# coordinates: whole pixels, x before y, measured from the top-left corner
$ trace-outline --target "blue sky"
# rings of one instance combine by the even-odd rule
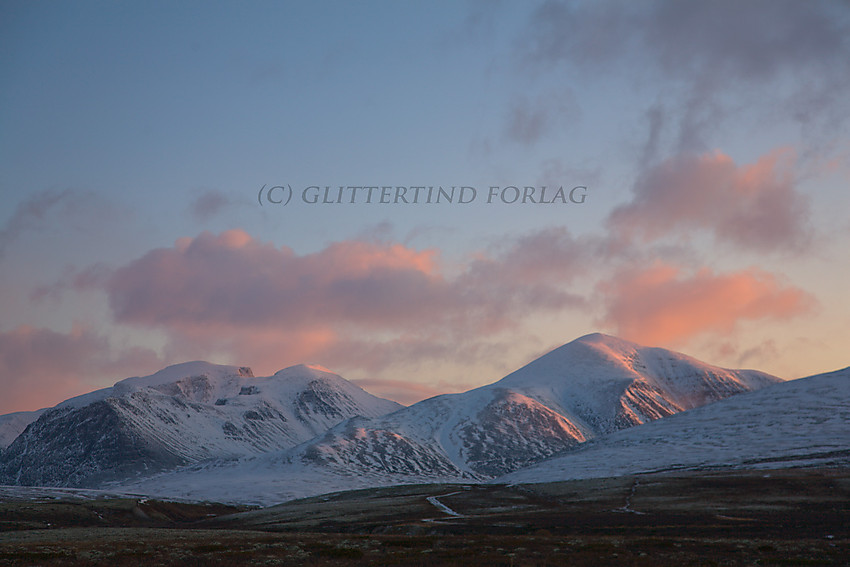
[[[519,3],[167,2],[5,2],[0,9],[0,379],[14,395],[1,410],[32,409],[116,380],[190,358],[251,365],[264,374],[300,362],[323,364],[373,391],[406,401],[490,382],[550,348],[594,330],[679,350],[720,365],[756,367],[790,378],[847,365],[848,307],[848,104],[842,95],[850,84],[850,11],[844,2],[549,2]],[[307,204],[300,192],[310,186],[474,186],[479,193],[469,204]],[[489,186],[554,187],[587,186],[585,203],[485,204]],[[293,186],[294,201],[285,207],[256,202],[262,186]]]

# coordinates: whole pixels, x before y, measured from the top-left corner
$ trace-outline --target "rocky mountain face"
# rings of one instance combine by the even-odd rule
[[[373,396],[338,376],[318,367],[298,366],[285,369],[270,377],[254,377],[249,368],[222,366],[201,362],[173,365],[151,376],[124,380],[109,388],[74,398],[46,411],[26,428],[0,456],[0,484],[59,486],[100,486],[107,482],[142,476],[210,459],[229,459],[289,448],[310,439],[353,415],[377,416],[402,408],[399,404]]]

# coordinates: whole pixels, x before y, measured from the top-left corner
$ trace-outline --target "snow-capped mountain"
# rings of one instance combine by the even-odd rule
[[[666,419],[603,437],[559,456],[499,478],[493,482],[518,483],[547,482],[582,478],[609,477],[655,471],[745,468],[779,468],[793,466],[850,466],[850,367],[842,370],[786,382],[676,415]]]
[[[758,371],[721,369],[664,349],[644,347],[608,336],[597,334],[582,337],[547,354],[493,384],[459,394],[441,395],[378,418],[353,418],[338,425],[314,439],[289,450],[225,463],[207,463],[122,487],[123,489],[189,498],[207,498],[226,487],[232,497],[244,502],[267,503],[336,490],[404,483],[486,480],[533,464],[593,438],[781,381]],[[233,488],[232,478],[240,478],[239,489]]]
[[[105,482],[141,475],[210,459],[230,459],[294,447],[352,416],[378,416],[401,408],[400,404],[373,396],[346,380],[321,368],[302,365],[287,368],[269,377],[254,377],[250,368],[213,365],[202,361],[171,366],[150,376],[129,378],[107,388],[68,400],[46,411],[12,442],[0,457],[0,484],[63,486],[100,486]]]
[[[644,347],[603,334],[585,336],[554,350],[495,383],[461,394],[438,396],[386,416],[369,420],[353,420],[342,424],[299,450],[299,459],[328,467],[380,470],[395,474],[454,474],[463,478],[489,478],[516,470],[595,437],[779,382],[778,378],[757,371],[721,369],[665,349]]]

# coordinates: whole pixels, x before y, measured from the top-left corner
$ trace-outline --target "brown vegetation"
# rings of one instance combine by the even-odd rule
[[[850,565],[850,470],[785,470],[781,471],[667,474],[520,486],[478,485],[422,485],[346,492],[302,500],[259,510],[243,511],[220,505],[124,500],[0,501],[0,565],[221,565],[650,565]],[[435,505],[430,496],[460,515],[455,517]]]

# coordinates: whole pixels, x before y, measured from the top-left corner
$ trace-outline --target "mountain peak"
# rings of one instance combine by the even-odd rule
[[[299,364],[287,367],[276,372],[273,376],[279,379],[310,379],[325,378],[330,376],[339,377],[337,374],[322,366],[314,364]]]
[[[606,334],[599,332],[593,332],[577,338],[570,342],[607,342],[612,341],[621,342],[625,342],[624,340],[618,337],[611,335]]]
[[[39,485],[91,486],[213,459],[231,459],[291,448],[324,432],[346,419],[357,416],[377,416],[400,409],[400,404],[371,395],[337,375],[315,366],[299,365],[282,370],[272,377],[254,377],[249,367],[228,366],[195,361],[170,366],[150,376],[128,378],[111,387],[71,399],[44,413],[15,438],[0,456],[0,484],[13,483]]]
[[[841,467],[847,465],[849,456],[850,422],[842,412],[850,403],[850,367],[842,370],[788,381],[697,408],[636,428],[627,429],[602,438],[580,451],[569,452],[497,479],[497,483],[530,483],[555,482],[573,479],[627,475],[657,471],[763,469],[794,467]]]
[[[580,337],[567,344],[576,343],[591,345],[599,345],[617,349],[630,349],[641,348],[642,345],[614,336],[598,332],[594,332]]]
[[[120,390],[126,387],[135,388],[152,387],[176,382],[182,379],[197,376],[206,376],[210,378],[219,378],[232,376],[241,377],[252,377],[253,373],[250,368],[245,366],[241,367],[215,364],[203,361],[190,361],[171,365],[149,376],[127,378],[116,383],[115,386]]]
[[[743,392],[760,388],[782,380],[773,376],[755,371],[725,369],[707,364],[683,354],[661,348],[643,346],[598,332],[582,337],[553,350],[503,378],[495,385],[526,393],[535,399],[553,399],[556,405],[572,414],[599,434],[641,423]]]

